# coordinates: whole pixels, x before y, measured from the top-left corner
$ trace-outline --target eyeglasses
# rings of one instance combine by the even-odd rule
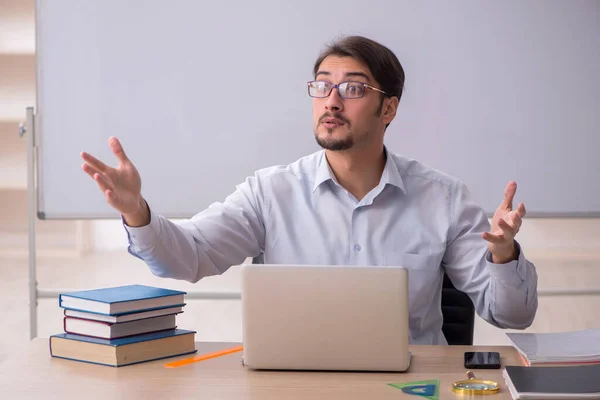
[[[365,83],[350,81],[336,84],[326,81],[310,81],[308,84],[308,95],[314,98],[325,98],[329,96],[334,88],[337,88],[339,94],[342,99],[354,99],[363,97],[365,88],[368,88],[380,92],[390,97],[393,96],[379,89]]]

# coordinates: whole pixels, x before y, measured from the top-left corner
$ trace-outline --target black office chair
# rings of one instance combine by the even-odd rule
[[[445,272],[444,276],[441,300],[441,304],[443,319],[442,331],[449,345],[473,345],[474,325],[475,311],[473,303],[467,294],[456,289]]]

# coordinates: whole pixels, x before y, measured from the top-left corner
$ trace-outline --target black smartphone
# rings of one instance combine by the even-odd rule
[[[500,362],[500,356],[498,352],[464,352],[464,364],[465,368],[470,369],[498,369],[501,367]]]

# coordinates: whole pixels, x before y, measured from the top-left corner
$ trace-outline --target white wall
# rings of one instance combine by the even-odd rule
[[[600,259],[600,219],[526,219],[517,238],[528,255],[538,258],[565,257],[580,259]],[[127,245],[127,237],[120,220],[97,220],[92,223],[92,241],[96,251],[124,250]]]

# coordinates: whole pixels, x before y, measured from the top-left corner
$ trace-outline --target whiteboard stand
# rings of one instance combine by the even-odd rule
[[[36,173],[35,175],[36,159],[35,161],[37,151],[35,135],[35,116],[33,107],[26,108],[26,126],[19,131],[21,136],[27,133],[27,165],[28,209],[28,253],[29,275],[29,305],[30,311],[29,315],[30,327],[30,339],[37,337],[37,288],[36,265],[37,254],[36,253],[36,219],[37,215],[36,188]]]

